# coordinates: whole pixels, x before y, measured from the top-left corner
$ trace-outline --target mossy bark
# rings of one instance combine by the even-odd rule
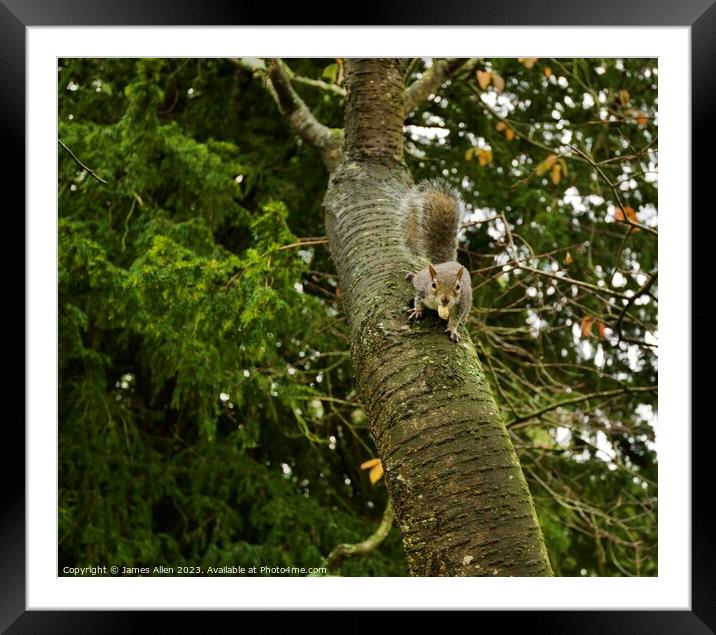
[[[430,311],[418,324],[409,324],[407,308],[413,292],[404,274],[416,267],[404,245],[397,216],[400,188],[411,180],[402,158],[404,88],[399,60],[347,60],[346,134],[343,158],[332,173],[325,202],[329,245],[341,279],[345,309],[350,320],[352,351],[358,388],[365,404],[404,545],[408,571],[412,575],[493,576],[544,576],[552,573],[528,487],[477,355],[466,333],[459,344],[453,343],[444,331],[445,323]]]

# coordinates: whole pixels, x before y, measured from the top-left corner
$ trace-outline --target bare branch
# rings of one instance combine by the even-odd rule
[[[266,66],[264,62],[261,58],[234,58],[232,61],[239,66],[253,73],[257,73],[266,71]]]
[[[563,282],[588,289],[599,294],[605,294],[624,299],[630,299],[627,295],[610,288],[596,286],[586,282],[570,278],[565,275],[558,275],[555,273],[538,269],[521,263],[520,261],[514,260],[512,267],[522,269]]]
[[[341,129],[332,129],[322,124],[318,121],[292,86],[290,77],[292,73],[281,59],[268,59],[268,66],[262,59],[254,58],[234,59],[234,63],[257,75],[264,74],[267,79],[266,87],[293,131],[305,141],[320,151],[327,169],[332,170],[340,159],[343,141],[343,133]]]
[[[413,82],[405,91],[405,112],[408,113],[438,89],[448,78],[453,73],[465,64],[469,60],[466,58],[450,58],[442,60],[435,60],[432,66],[423,73],[420,79]]]
[[[379,546],[385,539],[388,535],[393,524],[394,512],[391,502],[388,500],[380,525],[372,535],[362,542],[354,544],[339,544],[334,548],[326,559],[325,565],[329,572],[332,573],[339,571],[340,567],[344,560],[350,557],[368,554]]]
[[[346,97],[346,90],[336,84],[329,83],[318,80],[297,75],[292,75],[290,79],[294,83],[298,83],[306,85],[333,93],[341,97]]]
[[[612,397],[631,393],[644,392],[657,392],[657,386],[649,386],[647,387],[628,387],[583,395],[576,397],[553,403],[528,414],[517,416],[506,424],[506,428],[512,428],[517,424],[523,422],[539,417],[545,413],[567,405],[571,405],[592,399]]]
[[[651,287],[656,281],[658,276],[654,273],[650,278],[635,294],[630,297],[624,306],[618,318],[616,326],[616,330],[618,334],[619,341],[623,341],[624,339],[622,328],[622,322],[627,312],[637,299],[646,293],[648,293]]]
[[[103,184],[108,184],[108,181],[104,179],[97,175],[95,170],[91,169],[82,163],[65,143],[58,139],[58,143],[83,170],[88,173],[94,178],[98,181]]]
[[[324,236],[325,237],[319,237],[308,239],[302,238],[297,242],[279,247],[279,250],[284,250],[292,248],[309,246],[318,245],[323,245],[328,243],[328,238]]]

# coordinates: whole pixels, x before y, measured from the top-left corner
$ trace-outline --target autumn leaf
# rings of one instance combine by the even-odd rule
[[[581,337],[588,337],[592,335],[592,327],[594,322],[594,318],[588,316],[584,316],[581,321]]]
[[[638,125],[645,125],[648,123],[649,119],[648,115],[647,115],[641,111],[637,110],[633,108],[629,108],[631,109],[625,110],[626,114],[635,119]]]
[[[495,88],[498,92],[502,92],[505,87],[505,81],[498,73],[492,73],[492,83]]]
[[[471,161],[474,157],[476,151],[476,147],[471,147],[466,150],[465,155],[465,161]]]
[[[377,458],[374,458],[364,462],[360,465],[360,469],[364,470],[367,469],[371,468],[381,463],[381,460]]]
[[[478,159],[479,165],[483,167],[488,165],[492,162],[493,154],[491,150],[485,149],[480,149],[478,152]]]
[[[477,80],[479,85],[482,90],[486,90],[490,84],[492,79],[492,75],[489,71],[485,71],[477,70]]]
[[[563,260],[563,264],[567,266],[572,264],[573,262],[573,258],[570,253],[569,250],[568,253],[567,251]]]
[[[499,121],[495,127],[498,132],[503,132],[508,141],[512,141],[515,137],[515,132],[503,121]]]
[[[372,468],[369,473],[369,477],[371,484],[375,485],[383,476],[384,473],[383,468],[381,463]]]
[[[557,160],[557,155],[553,154],[549,154],[547,158],[542,161],[537,165],[535,169],[535,173],[539,176],[544,175],[554,164]]]
[[[600,319],[597,323],[598,334],[600,338],[604,338],[605,337],[606,327],[604,323]]]
[[[547,66],[546,66],[543,71],[545,77],[548,78],[553,74],[551,67]]]
[[[629,220],[634,223],[638,223],[638,219],[635,210],[631,207],[627,207],[623,208],[615,208],[615,221],[629,224]],[[637,227],[631,227],[634,232],[641,230]]]
[[[533,68],[539,58],[518,58],[518,62],[522,63],[528,70]]]
[[[630,100],[630,94],[627,90],[623,89],[619,91],[619,99],[622,106],[627,106]]]
[[[555,163],[552,167],[551,174],[551,180],[554,185],[558,185],[561,179],[561,167],[559,163]]]
[[[375,458],[367,461],[361,464],[360,469],[370,469],[369,476],[370,481],[374,485],[381,479],[384,473],[382,463],[379,459]]]

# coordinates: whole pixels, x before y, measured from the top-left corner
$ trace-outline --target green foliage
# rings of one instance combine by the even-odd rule
[[[313,250],[299,250],[292,225],[303,233],[305,217],[318,219],[323,173],[315,156],[292,169],[280,182],[270,176],[283,156],[302,152],[279,122],[276,138],[261,138],[238,121],[251,121],[259,102],[272,113],[262,91],[248,88],[216,109],[216,101],[227,81],[242,83],[241,74],[224,61],[198,80],[203,62],[175,60],[64,60],[60,72],[60,139],[108,184],[97,182],[61,149],[59,157],[60,567],[89,561],[141,566],[168,565],[317,566],[337,543],[359,541],[371,533],[385,503],[383,488],[369,489],[356,466],[367,456],[368,433],[355,429],[339,451],[351,457],[347,468],[341,469],[333,436],[339,434],[334,418],[323,417],[313,401],[327,394],[320,386],[329,376],[341,395],[349,393],[351,372],[345,353],[345,332],[335,317],[335,303],[303,291]],[[344,572],[359,575],[397,575],[403,572],[398,533],[371,559],[345,565]],[[180,102],[167,112],[166,97],[177,85],[185,93],[198,84],[213,103],[194,114],[194,101]],[[195,122],[210,113],[214,115],[211,138],[193,131]],[[224,124],[226,110],[235,109],[233,134]],[[358,486],[346,486],[347,469]]]

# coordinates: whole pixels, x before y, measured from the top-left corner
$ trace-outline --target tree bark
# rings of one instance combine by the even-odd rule
[[[403,540],[408,571],[412,575],[489,576],[544,576],[552,573],[528,487],[475,350],[467,335],[457,345],[449,339],[438,316],[430,311],[419,324],[408,324],[407,311],[412,292],[404,274],[416,267],[405,247],[397,216],[400,188],[412,181],[402,158],[405,93],[400,62],[394,59],[346,60],[347,92],[344,153],[331,175],[325,201],[327,230],[331,252],[339,273],[350,331],[357,385],[369,415],[371,431],[383,464],[388,489]]]

